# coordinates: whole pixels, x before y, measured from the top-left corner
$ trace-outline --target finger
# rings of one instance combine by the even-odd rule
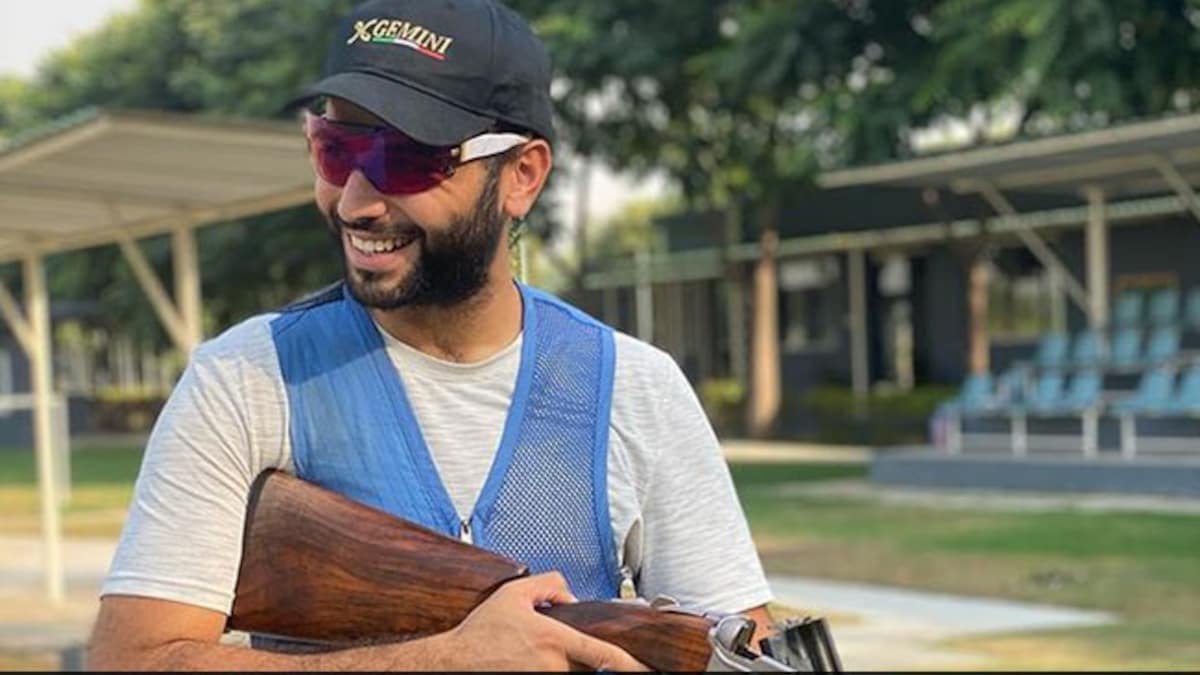
[[[520,584],[519,589],[523,595],[535,604],[568,604],[578,602],[577,598],[572,594],[563,576],[556,572],[550,572],[529,577],[512,583]]]
[[[569,628],[565,629],[575,637],[565,640],[566,654],[569,661],[581,664],[595,670],[601,670],[625,672],[647,672],[651,669],[637,660],[621,648]]]

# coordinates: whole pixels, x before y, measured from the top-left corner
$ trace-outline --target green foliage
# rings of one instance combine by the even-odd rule
[[[938,404],[952,397],[957,393],[957,388],[950,386],[929,385],[917,387],[909,391],[873,391],[868,394],[865,405],[865,410],[872,414],[885,416],[926,418],[934,412]],[[802,404],[815,415],[822,416],[844,415],[856,409],[856,400],[853,392],[849,387],[831,386],[821,386],[810,389],[803,395]]]
[[[922,114],[963,114],[978,104],[1008,99],[1016,101],[1024,112],[1020,131],[1039,134],[1101,126],[1122,120],[1196,110],[1200,103],[1200,2],[1185,0],[943,0],[931,14],[932,36],[938,52],[914,101]]]
[[[294,2],[290,0],[241,0],[237,2],[192,2],[188,0],[145,0],[132,12],[115,17],[97,31],[50,55],[31,82],[0,80],[0,138],[13,135],[83,107],[143,108],[252,117],[278,117],[285,102],[319,76],[325,48],[337,19],[355,3],[349,0]],[[206,331],[210,335],[253,313],[283,304],[340,277],[339,258],[329,242],[321,217],[308,206],[202,229],[199,234]],[[48,258],[47,269],[55,300],[100,300],[108,322],[141,343],[165,345],[168,339],[116,247],[101,247]],[[144,253],[170,292],[171,264],[167,237],[140,242]],[[20,273],[5,269],[5,279],[16,281]]]
[[[142,448],[110,447],[72,451],[71,463],[72,485],[76,487],[103,485],[114,485],[130,489],[137,475],[143,454]],[[0,450],[0,486],[19,486],[36,490],[37,476],[35,454],[31,448],[6,449]]]
[[[705,380],[699,384],[698,393],[703,408],[717,433],[722,436],[738,432],[742,429],[746,400],[745,386],[738,380],[730,378]]]
[[[621,210],[604,222],[591,229],[587,244],[589,256],[595,259],[605,259],[628,258],[640,252],[650,252],[658,249],[658,233],[654,225],[657,219],[683,211],[683,206],[675,200],[669,199],[648,199],[633,201],[624,206]]]
[[[621,167],[664,169],[676,180],[689,203],[718,207],[777,194],[785,186],[806,180],[821,161],[834,162],[841,156],[845,132],[858,133],[857,121],[834,122],[846,113],[845,99],[856,64],[877,40],[904,42],[915,35],[903,19],[907,11],[890,2],[862,13],[853,2],[724,1],[697,3],[596,2],[587,0],[527,0],[510,3],[531,17],[550,46],[559,69],[565,76],[555,92],[567,136],[582,152],[599,154]],[[836,124],[845,124],[846,129],[829,133]]]
[[[675,181],[688,207],[731,209],[752,216],[748,227],[773,227],[781,197],[805,184],[819,168],[884,160],[912,153],[905,141],[912,131],[946,116],[964,116],[1010,102],[1022,113],[1021,130],[1040,134],[1195,108],[1200,100],[1200,0],[820,0],[714,0],[710,2],[644,2],[628,0],[511,0],[510,5],[530,19],[552,50],[558,76],[553,90],[564,137],[582,154],[598,156],[622,170],[663,170]],[[31,80],[0,79],[0,140],[88,106],[147,108],[256,117],[278,117],[281,105],[318,76],[333,26],[355,0],[196,2],[192,0],[143,0],[136,8],[49,56]],[[307,208],[204,230],[202,240],[208,327],[212,330],[337,278],[337,257],[327,247],[319,217]],[[144,340],[166,341],[125,265],[110,247],[51,259],[51,282],[59,298],[102,298],[106,315]],[[629,212],[615,240],[600,238],[597,253],[621,252],[644,243],[644,220]],[[166,278],[169,265],[164,242],[147,242],[146,255]],[[556,228],[545,209],[549,195],[529,224],[546,241]]]

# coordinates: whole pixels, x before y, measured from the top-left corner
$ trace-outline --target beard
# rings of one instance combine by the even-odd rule
[[[378,227],[369,222],[348,223],[337,216],[335,204],[325,216],[332,234],[341,246],[345,230],[395,237],[416,236],[410,245],[418,248],[418,254],[411,269],[400,280],[389,280],[390,274],[352,268],[343,257],[346,283],[352,295],[361,304],[372,309],[391,310],[409,307],[450,307],[461,304],[477,295],[485,286],[507,222],[498,205],[498,176],[490,170],[482,193],[470,211],[435,233],[416,225]]]

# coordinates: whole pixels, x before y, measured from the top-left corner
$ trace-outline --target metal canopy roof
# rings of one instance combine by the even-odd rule
[[[1076,193],[1083,184],[1100,187],[1108,197],[1163,193],[1177,189],[1175,177],[1182,177],[1184,182],[1195,184],[1200,176],[1200,115],[1186,115],[1115,126],[1097,130],[959,151],[923,158],[829,172],[819,178],[818,185],[827,188],[869,185],[898,185],[924,187],[954,186],[971,181],[985,181],[1000,190],[1031,192]]]
[[[60,466],[53,456],[51,341],[49,299],[43,258],[46,254],[117,242],[172,340],[188,354],[202,338],[200,278],[194,231],[198,226],[276,210],[311,201],[313,180],[303,136],[296,125],[283,122],[220,120],[193,115],[90,109],[48,125],[0,149],[0,262],[22,260],[24,305],[0,281],[0,314],[30,360],[34,429],[42,514],[46,594],[58,603],[65,595],[58,488]],[[171,233],[174,280],[173,299],[137,245],[138,238]]]
[[[181,225],[195,226],[294,206],[312,199],[312,176],[301,131],[294,123],[219,119],[176,113],[88,110],[0,148],[0,263],[35,254],[46,254],[165,233]]]

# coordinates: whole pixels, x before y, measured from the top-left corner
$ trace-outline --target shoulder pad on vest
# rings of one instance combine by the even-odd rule
[[[583,310],[561,298],[544,290],[527,286],[526,288],[532,298],[558,307],[564,310],[574,319],[588,325],[592,325],[603,329],[612,330],[607,324]]]
[[[324,304],[337,301],[342,299],[344,282],[338,281],[319,290],[308,294],[292,302],[280,309],[278,313],[285,313],[303,311]]]

